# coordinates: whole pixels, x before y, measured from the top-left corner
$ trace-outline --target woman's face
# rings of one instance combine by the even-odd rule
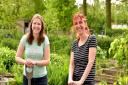
[[[87,28],[86,30],[87,24],[84,20],[79,17],[77,17],[74,21],[74,25],[76,33],[80,35],[84,33],[86,33],[86,32]]]
[[[42,26],[41,20],[37,18],[35,18],[32,23],[32,30],[34,34],[39,34],[41,30]]]

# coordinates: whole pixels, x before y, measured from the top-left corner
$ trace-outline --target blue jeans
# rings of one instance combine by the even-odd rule
[[[37,78],[32,78],[31,81],[31,85],[48,85],[48,81],[47,74],[46,76]],[[28,80],[26,76],[23,76],[23,85],[28,85]]]

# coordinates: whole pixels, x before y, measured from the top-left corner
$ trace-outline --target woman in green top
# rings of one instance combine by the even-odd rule
[[[20,41],[17,51],[16,56],[16,62],[20,63],[18,64],[22,64],[24,65],[24,69],[23,74],[24,75],[23,80],[23,85],[28,85],[27,73],[25,72],[29,71],[28,72],[32,70],[33,73],[32,74],[31,85],[48,85],[47,75],[47,71],[46,66],[49,64],[50,60],[50,45],[49,40],[47,36],[44,32],[44,22],[42,16],[38,14],[35,14],[32,18],[30,23],[29,26],[30,32],[27,34],[23,35],[23,36]],[[23,54],[25,54],[25,58],[23,58]]]

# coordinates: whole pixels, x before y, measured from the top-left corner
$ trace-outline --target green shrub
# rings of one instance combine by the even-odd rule
[[[12,85],[23,85],[22,84],[23,80],[22,82],[23,78],[23,65],[15,64],[11,67],[11,71],[12,75],[14,75],[15,82],[10,82],[13,83]],[[11,85],[10,83],[9,84]]]
[[[111,37],[116,37],[123,36],[127,34],[128,34],[128,29],[110,29],[112,30],[108,30],[107,29],[106,34]]]
[[[126,37],[121,38],[117,38],[112,42],[110,47],[109,50],[109,55],[113,57],[113,58],[117,60],[119,65],[125,67],[123,68],[128,68],[128,35],[124,36]]]
[[[104,50],[108,50],[110,47],[110,45],[114,38],[112,37],[107,36],[103,35],[104,36],[100,35],[102,36],[97,36],[97,42],[99,47]]]
[[[15,62],[15,56],[16,52],[13,50],[8,49],[10,48],[4,47],[0,47],[0,61],[1,61],[3,65],[5,65],[6,68],[9,72],[11,67]]]
[[[63,55],[51,54],[51,62],[49,66],[48,67],[48,76],[49,82],[48,80],[49,85],[67,85],[68,77],[68,70],[69,60],[68,62],[69,59],[67,58],[70,58],[65,55]]]
[[[108,81],[102,81],[97,85],[108,85],[107,82]]]
[[[70,54],[70,50],[71,44],[70,45],[71,41],[69,40],[71,40],[68,36],[64,35],[56,35],[52,34],[54,35],[49,35],[50,42],[51,44],[50,43],[51,49],[51,51],[58,54]]]
[[[15,28],[13,29],[0,29],[0,38],[9,38],[20,39],[23,34],[20,30],[17,30],[20,28]]]
[[[1,42],[2,45],[11,49],[12,49],[16,50],[18,46],[19,42],[20,41],[15,39],[9,38],[4,38]]]
[[[97,47],[97,52],[96,57],[103,59],[105,59],[107,56],[107,50],[105,50],[101,49],[98,45]]]
[[[118,78],[117,82],[114,83],[114,85],[128,85],[128,76],[124,76],[126,77],[119,77],[119,80]]]
[[[105,21],[105,15],[104,17],[105,14],[103,10],[103,9],[98,10],[100,9],[95,9],[100,7],[99,6],[98,4],[97,1],[94,2],[97,3],[97,4],[94,5],[94,7],[89,7],[88,11],[87,20],[89,27],[94,30],[94,33],[100,33],[102,29],[103,30],[104,29]]]
[[[9,71],[7,71],[5,66],[1,61],[0,66],[0,75],[3,75],[7,73]]]
[[[23,34],[22,32],[21,32],[17,29],[0,29],[0,44],[3,46],[8,47],[15,50],[17,49],[18,45],[20,39]]]

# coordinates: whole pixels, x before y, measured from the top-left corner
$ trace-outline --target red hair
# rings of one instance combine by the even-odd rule
[[[75,15],[74,13],[73,20],[73,25],[75,25],[75,21],[79,18],[82,22],[83,20],[85,24],[87,20],[86,17],[87,16],[85,16],[81,13],[76,13]],[[87,26],[85,29],[89,31],[87,32],[90,36],[90,31],[88,25]],[[79,39],[79,35],[77,33],[76,35],[77,39]]]
[[[76,13],[73,17],[73,26],[75,23],[76,19],[80,18],[80,20],[84,21],[85,23],[87,19],[86,18],[83,14],[79,13]]]

